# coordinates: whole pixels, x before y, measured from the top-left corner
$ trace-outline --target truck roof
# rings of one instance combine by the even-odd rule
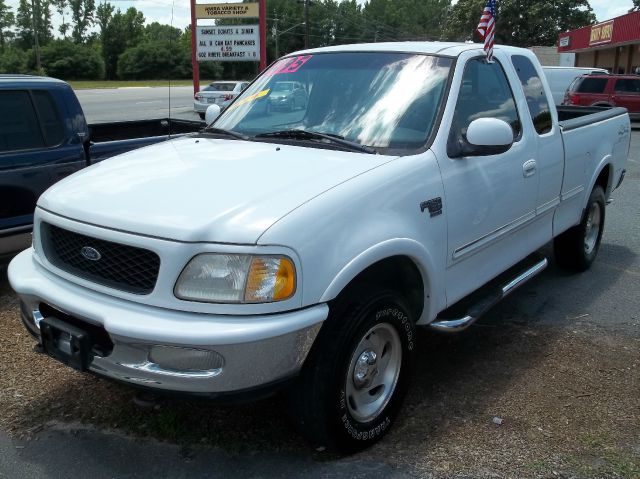
[[[54,84],[58,85],[67,84],[67,83],[61,80],[49,77],[38,76],[34,75],[16,74],[0,74],[0,86],[6,86],[9,84],[16,84],[20,85],[31,84],[36,84],[40,85],[47,84]]]
[[[435,41],[431,42],[406,41],[408,42],[391,42],[367,43],[340,45],[311,49],[295,52],[297,54],[314,53],[335,52],[356,51],[361,52],[366,51],[389,52],[424,53],[429,54],[437,54],[449,56],[457,56],[466,51],[473,50],[482,50],[484,44],[478,43],[444,42]],[[505,50],[511,52],[516,52],[529,51],[523,48],[501,45],[495,45],[493,50]]]

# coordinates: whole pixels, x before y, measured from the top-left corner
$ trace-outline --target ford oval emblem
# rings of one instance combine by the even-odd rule
[[[102,256],[100,252],[94,248],[90,246],[83,246],[80,251],[82,256],[86,259],[92,261],[96,261],[101,260]]]

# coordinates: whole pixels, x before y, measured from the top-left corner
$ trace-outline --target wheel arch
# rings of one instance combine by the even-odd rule
[[[612,165],[613,156],[609,154],[602,159],[598,165],[590,181],[589,186],[585,193],[585,197],[583,209],[587,207],[587,203],[590,195],[595,186],[601,186],[605,194],[605,198],[608,199],[612,190],[613,175],[613,163]]]
[[[427,250],[416,241],[408,239],[396,239],[383,242],[368,249],[349,261],[337,274],[323,293],[320,301],[327,302],[335,299],[355,285],[372,284],[404,290],[408,289],[410,293],[406,296],[418,322],[425,322],[429,318],[435,317],[435,312],[437,308],[439,292],[435,292],[436,284],[432,281],[434,269],[432,260]]]

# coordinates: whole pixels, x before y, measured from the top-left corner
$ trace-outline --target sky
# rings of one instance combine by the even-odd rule
[[[174,26],[182,29],[190,23],[190,17],[189,0],[108,0],[123,11],[134,5],[137,9],[142,11],[148,23],[155,21],[166,24],[173,24]],[[590,4],[594,11],[598,21],[603,21],[626,13],[633,5],[632,0],[590,0]],[[19,0],[7,0],[8,5],[12,7],[15,13]],[[217,0],[202,1],[202,0],[197,3],[218,3]],[[97,5],[104,0],[96,0]],[[366,0],[357,0],[362,4]],[[172,19],[172,7],[173,9],[173,22]],[[58,27],[55,23],[53,27]],[[456,0],[451,3],[456,3]]]

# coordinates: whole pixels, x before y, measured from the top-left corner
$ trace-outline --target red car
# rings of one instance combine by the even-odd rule
[[[640,76],[634,75],[589,74],[577,77],[569,87],[565,94],[563,104],[568,105],[591,106],[617,106],[627,108],[632,119],[640,120]]]

